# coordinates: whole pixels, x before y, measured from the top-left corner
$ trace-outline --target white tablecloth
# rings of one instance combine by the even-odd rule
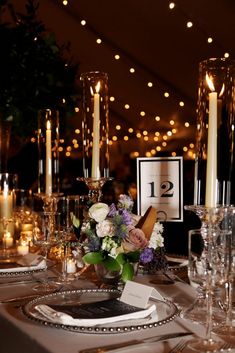
[[[162,333],[177,332],[191,330],[201,335],[205,334],[204,328],[191,322],[178,318],[171,322],[161,326],[154,328],[137,331],[129,333],[113,334],[87,334],[70,332],[65,330],[40,325],[26,318],[17,304],[0,304],[0,325],[1,353],[77,353],[82,349],[112,343],[128,341],[134,339],[158,335]],[[189,305],[193,300],[195,296],[195,292],[189,285],[179,282],[169,285],[154,285],[164,297],[171,298],[174,302],[183,307]],[[123,353],[139,352],[154,353],[167,353],[170,347],[176,343],[178,338],[162,343],[149,344],[144,347],[132,347],[123,349]],[[32,293],[32,284],[3,286],[0,283],[0,300],[6,298],[14,297],[16,294],[21,295]],[[154,276],[139,275],[136,279],[138,282],[154,286],[152,282]],[[94,284],[88,281],[80,280],[76,280],[76,288],[94,288]],[[190,352],[186,348],[185,353]]]

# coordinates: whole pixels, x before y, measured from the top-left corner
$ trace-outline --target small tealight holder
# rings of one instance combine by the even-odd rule
[[[65,246],[64,251],[64,255],[62,258],[62,274],[60,279],[62,283],[70,282],[74,280],[76,278],[76,274],[78,271],[77,263],[76,259],[73,254],[69,246]]]
[[[8,231],[6,231],[3,235],[3,245],[4,249],[8,249],[13,247],[14,243],[14,239],[10,232]]]
[[[28,254],[29,252],[29,241],[27,237],[28,236],[21,236],[17,243],[17,251],[18,255],[22,255],[23,256]]]
[[[72,274],[76,273],[77,270],[76,263],[75,259],[71,256],[72,257],[69,257],[64,260],[64,264],[65,270],[67,274]]]

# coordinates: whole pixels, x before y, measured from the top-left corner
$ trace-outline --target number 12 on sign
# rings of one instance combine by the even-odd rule
[[[183,221],[183,176],[182,157],[156,157],[152,158],[137,158],[137,200],[138,214],[143,215],[150,205],[156,208],[159,220],[172,221]]]

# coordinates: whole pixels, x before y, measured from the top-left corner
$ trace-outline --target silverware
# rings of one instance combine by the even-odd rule
[[[120,349],[120,348],[124,348],[130,346],[136,346],[143,345],[147,343],[151,343],[161,341],[167,340],[179,337],[190,335],[192,335],[192,332],[176,332],[178,333],[163,334],[165,335],[151,337],[140,340],[134,340],[120,343],[97,347],[80,350],[79,353],[101,353],[114,350],[116,351]]]
[[[182,352],[185,347],[186,347],[187,341],[182,340],[178,342],[168,353],[178,353]]]

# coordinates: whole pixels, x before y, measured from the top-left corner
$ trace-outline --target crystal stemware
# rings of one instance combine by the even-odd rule
[[[200,352],[212,352],[220,350],[222,347],[223,342],[216,340],[212,337],[213,319],[213,309],[214,291],[217,279],[217,271],[216,265],[218,258],[218,254],[217,250],[216,243],[220,230],[219,226],[223,218],[224,214],[224,207],[222,206],[213,207],[197,206],[186,206],[186,209],[192,210],[198,214],[202,222],[201,233],[203,241],[203,248],[206,255],[205,260],[203,271],[204,271],[206,283],[205,284],[206,312],[207,313],[206,317],[205,338],[196,338],[189,341],[188,345],[190,349]]]
[[[226,339],[235,344],[235,329],[234,322],[235,318],[233,310],[233,293],[234,289],[235,267],[235,206],[227,206],[224,211],[224,218],[221,224],[221,230],[217,242],[218,259],[219,259],[217,268],[218,278],[222,286],[224,286],[225,298],[219,302],[224,309],[226,313],[225,320],[221,321],[221,325],[213,330],[219,335],[226,336]]]
[[[58,245],[60,241],[61,237],[60,222],[59,217],[61,216],[57,213],[53,212],[44,212],[39,214],[35,217],[33,230],[33,241],[34,245],[40,248],[43,254],[44,259],[47,267],[48,261],[48,254],[50,249],[54,246]],[[41,283],[33,287],[34,290],[39,291],[51,291],[57,288],[59,284],[53,283],[48,281],[47,274],[45,280]]]

